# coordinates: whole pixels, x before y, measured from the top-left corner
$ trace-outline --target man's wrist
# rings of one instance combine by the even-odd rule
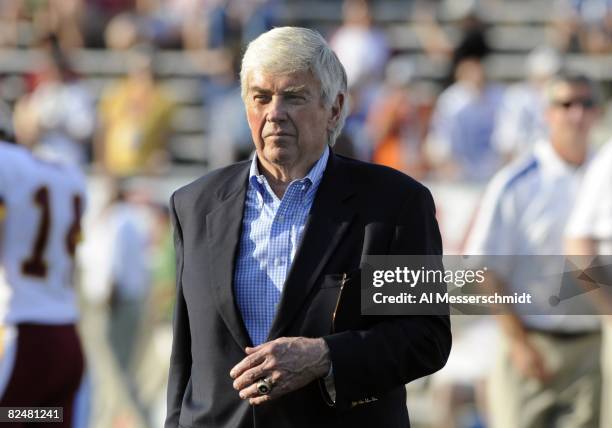
[[[315,373],[317,374],[316,378],[323,378],[329,375],[331,367],[331,362],[329,348],[327,344],[323,338],[317,338],[316,340],[319,351],[319,357],[315,365]]]
[[[320,378],[320,387],[321,387],[324,399],[328,406],[334,407],[336,402],[336,394],[335,381],[333,369],[333,364],[331,360],[329,348],[326,341],[322,338],[320,338],[322,348],[324,349],[323,354],[328,362],[326,365],[327,369],[325,373]]]

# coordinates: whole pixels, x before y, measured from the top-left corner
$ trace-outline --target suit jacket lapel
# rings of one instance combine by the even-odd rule
[[[341,160],[331,153],[326,170],[311,209],[300,246],[297,252],[286,280],[276,316],[268,336],[268,341],[281,336],[284,330],[288,327],[309,294],[322,270],[336,247],[340,242],[354,216],[353,209],[345,202],[354,192],[351,182],[343,167]]]
[[[245,170],[232,177],[228,186],[220,190],[219,198],[221,202],[217,208],[206,216],[209,268],[211,275],[210,281],[216,304],[223,319],[232,335],[241,348],[252,345],[249,335],[243,321],[239,310],[235,302],[233,282],[235,263],[240,237],[245,201],[249,167],[249,163],[245,163]]]

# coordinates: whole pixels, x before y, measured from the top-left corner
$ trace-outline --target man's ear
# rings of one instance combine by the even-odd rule
[[[339,93],[333,103],[331,108],[332,114],[328,122],[328,131],[334,128],[338,121],[342,112],[345,100],[345,96],[343,93]]]

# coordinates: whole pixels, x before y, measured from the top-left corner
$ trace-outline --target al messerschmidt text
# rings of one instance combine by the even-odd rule
[[[447,293],[426,293],[421,295],[418,299],[415,295],[405,292],[395,295],[388,296],[378,292],[373,295],[373,300],[375,304],[386,304],[384,303],[394,304],[434,303],[465,304],[531,304],[531,294],[526,292],[507,295],[496,293],[492,295],[451,295]]]

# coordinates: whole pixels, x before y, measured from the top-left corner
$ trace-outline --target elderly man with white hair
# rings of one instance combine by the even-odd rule
[[[353,160],[334,154],[332,147],[346,116],[346,74],[339,60],[319,34],[304,28],[283,27],[272,30],[252,41],[243,58],[241,74],[242,94],[256,152],[255,158],[214,171],[177,191],[171,199],[177,258],[177,297],[168,393],[166,428],[189,427],[241,428],[262,427],[409,427],[404,384],[440,369],[445,364],[451,345],[449,316],[362,316],[360,305],[360,273],[365,255],[422,254],[442,256],[441,240],[432,198],[425,186],[394,170]]]

